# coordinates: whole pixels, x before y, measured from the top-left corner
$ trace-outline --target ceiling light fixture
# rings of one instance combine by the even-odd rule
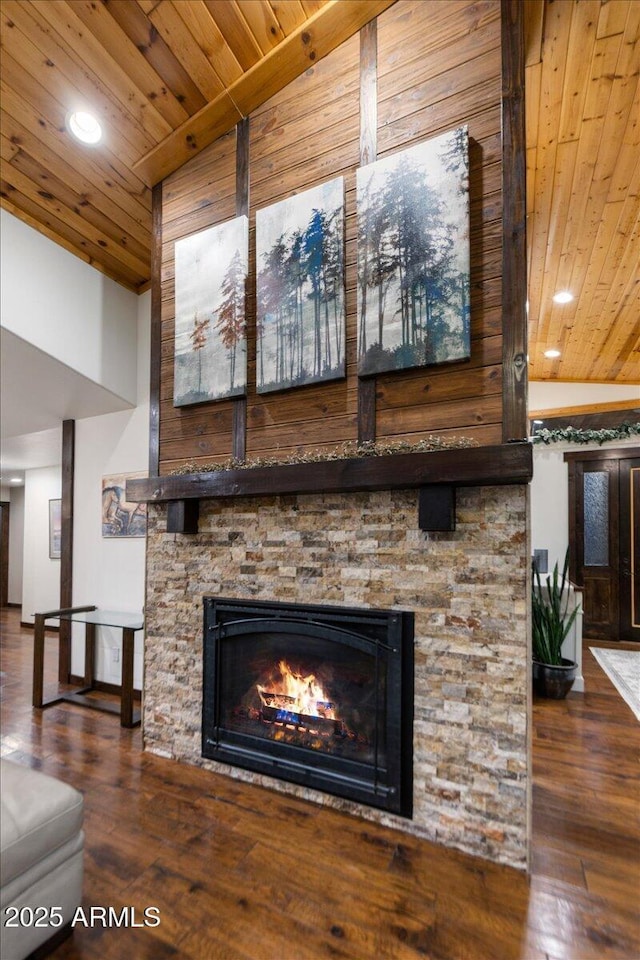
[[[561,352],[556,349],[549,349],[544,352],[544,355],[546,358],[553,359],[557,358],[561,356]]]
[[[570,292],[565,290],[566,291],[560,291],[555,294],[552,299],[557,304],[566,304],[574,300],[574,296]]]
[[[70,114],[68,118],[68,127],[71,133],[79,140],[83,143],[92,145],[98,143],[102,136],[102,129],[100,124],[96,118],[91,114],[83,111],[77,111]]]
[[[9,482],[15,484],[21,484],[22,482],[22,478],[20,477],[12,477]]]

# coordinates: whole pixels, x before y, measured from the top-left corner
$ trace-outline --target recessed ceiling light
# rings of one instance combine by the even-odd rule
[[[95,144],[99,142],[102,136],[102,129],[100,124],[94,116],[84,111],[77,111],[70,114],[68,118],[68,126],[71,132],[77,139],[86,144]]]
[[[561,356],[561,352],[556,349],[549,349],[544,352],[544,357],[551,359],[557,358]]]
[[[565,304],[573,301],[574,297],[570,292],[565,290],[557,292],[553,297],[553,301],[557,304]]]
[[[18,484],[22,483],[22,478],[20,477],[12,477],[9,482],[14,484]]]

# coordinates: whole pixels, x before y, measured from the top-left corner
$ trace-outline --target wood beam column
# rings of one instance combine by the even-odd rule
[[[152,188],[152,239],[151,262],[151,335],[150,358],[150,410],[149,433],[149,477],[157,477],[159,473],[160,398],[161,360],[161,295],[162,239],[162,200],[163,186],[161,182]]]
[[[73,607],[73,532],[74,498],[75,446],[75,420],[64,420],[62,426],[62,474],[61,497],[61,540],[59,605],[61,609]],[[71,623],[67,621],[60,621],[59,634],[59,663],[58,678],[60,683],[69,683],[71,674]]]
[[[375,161],[377,157],[377,19],[373,19],[360,30],[360,165],[364,166]],[[373,442],[376,438],[376,377],[358,378],[358,410],[357,414],[358,434],[358,443]]]
[[[249,216],[249,118],[247,116],[236,125],[236,216]],[[232,448],[232,454],[235,459],[243,461],[246,457],[246,438],[247,400],[246,396],[233,399]]]
[[[524,14],[522,0],[501,0],[502,71],[502,184],[503,206],[502,285],[503,361],[503,442],[525,439],[527,435],[527,322],[526,310],[527,288],[526,239],[526,153],[524,89]]]

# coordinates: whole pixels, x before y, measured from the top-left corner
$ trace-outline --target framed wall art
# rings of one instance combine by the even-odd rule
[[[49,559],[61,559],[61,499],[51,499],[49,502]]]
[[[180,406],[244,395],[246,388],[246,331],[245,306],[248,263],[248,218],[241,216],[176,241],[175,246],[175,340],[174,363],[174,406]]]
[[[343,377],[345,372],[344,251],[344,178],[336,179],[257,211],[256,218],[257,306],[257,393],[263,393]]]
[[[358,256],[358,371],[360,376],[464,359],[470,356],[470,326],[469,171],[467,126],[462,127],[375,162],[357,171]]]
[[[102,510],[101,521],[103,538],[145,537],[147,526],[146,502],[130,502],[126,500],[126,480],[147,476],[143,473],[130,473],[107,476],[102,479],[101,495],[102,499]]]

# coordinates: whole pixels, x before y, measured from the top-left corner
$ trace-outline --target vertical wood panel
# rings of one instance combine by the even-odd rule
[[[236,216],[249,216],[249,120],[247,116],[236,125]]]
[[[376,377],[366,378],[367,379],[360,378],[358,384],[358,444],[375,441],[376,435]]]
[[[241,461],[245,459],[246,455],[246,437],[247,415],[247,401],[246,396],[233,400],[232,427],[232,455],[234,459]]]
[[[373,20],[360,30],[360,165],[364,166],[375,161],[377,157],[377,20]]]
[[[360,166],[375,162],[377,154],[377,20],[373,20],[360,30]],[[376,377],[358,380],[358,443],[376,441]]]
[[[527,437],[527,360],[526,275],[526,153],[524,99],[524,56],[523,5],[517,0],[502,0],[502,45],[503,65],[502,82],[503,210],[503,442]]]
[[[150,389],[149,473],[150,476],[158,476],[159,472],[161,366],[162,312],[162,217],[163,185],[159,183],[152,190],[152,272],[151,299]]]
[[[60,569],[60,609],[71,608],[73,604],[73,543],[75,448],[75,420],[64,420],[62,426],[62,473],[61,496],[61,546]],[[71,675],[71,624],[67,621],[60,621],[59,636],[59,682],[68,683]]]
[[[236,125],[236,216],[249,216],[249,164],[250,160],[249,137],[249,118],[246,117]],[[244,460],[246,456],[247,397],[240,397],[233,400],[232,443],[232,457],[237,460]]]

